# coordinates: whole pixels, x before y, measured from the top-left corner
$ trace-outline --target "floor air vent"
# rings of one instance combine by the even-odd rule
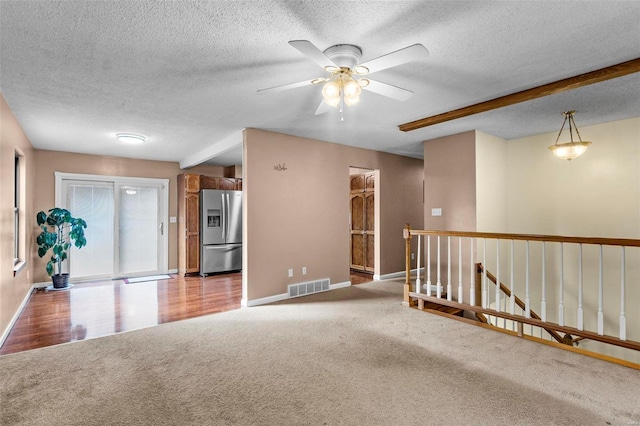
[[[324,279],[302,283],[289,285],[288,288],[288,297],[290,298],[297,297],[319,292],[326,291],[330,289],[330,279],[326,278],[328,279]]]

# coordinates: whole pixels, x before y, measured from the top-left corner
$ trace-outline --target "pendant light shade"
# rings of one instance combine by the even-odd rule
[[[566,111],[568,112],[563,112],[564,120],[555,144],[548,147],[558,159],[565,159],[569,161],[582,155],[592,143],[588,141],[582,141],[577,127],[575,124],[573,117],[575,111]],[[565,125],[568,120],[569,123],[570,142],[558,144],[558,141]],[[574,127],[579,140],[580,141],[573,141],[573,131]]]

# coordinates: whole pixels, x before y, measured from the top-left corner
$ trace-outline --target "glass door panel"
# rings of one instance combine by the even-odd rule
[[[119,185],[119,266],[118,275],[127,276],[149,273],[155,273],[159,271],[159,234],[163,231],[159,214],[159,188],[136,185]]]
[[[85,232],[87,243],[81,250],[73,246],[69,254],[69,262],[63,262],[68,268],[74,279],[90,277],[111,277],[114,266],[114,190],[112,182],[99,182],[64,180],[63,186],[66,202],[66,208],[71,212],[72,216],[84,219],[88,223]]]

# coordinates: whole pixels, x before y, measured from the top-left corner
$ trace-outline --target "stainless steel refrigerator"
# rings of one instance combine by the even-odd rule
[[[224,190],[201,190],[200,194],[201,218],[200,237],[201,244],[200,255],[200,275],[205,276],[213,273],[242,270],[242,191]]]

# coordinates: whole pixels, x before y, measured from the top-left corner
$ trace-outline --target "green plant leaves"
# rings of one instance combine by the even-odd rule
[[[85,246],[87,242],[84,234],[84,230],[87,226],[86,222],[80,218],[73,218],[68,210],[56,207],[49,210],[48,216],[44,211],[40,211],[36,217],[37,224],[41,227],[42,231],[36,238],[36,242],[38,246],[38,253],[39,257],[44,257],[49,250],[52,250],[53,255],[46,265],[46,270],[49,276],[53,275],[57,265],[58,272],[61,273],[61,263],[68,258],[68,251],[73,243],[77,248],[81,248]],[[53,227],[53,232],[49,231],[49,227]]]

